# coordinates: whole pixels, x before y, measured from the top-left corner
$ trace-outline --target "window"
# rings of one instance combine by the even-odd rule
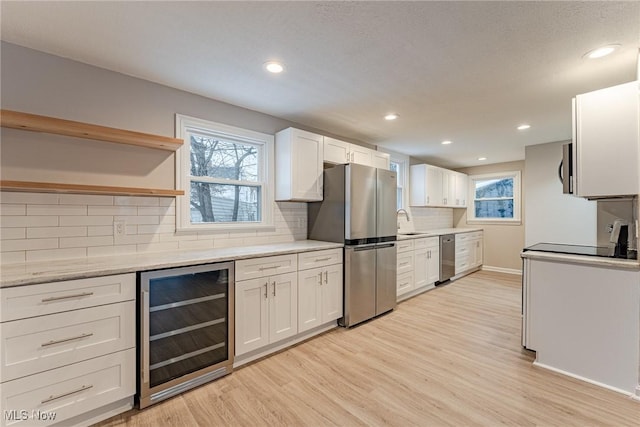
[[[178,188],[185,190],[185,196],[178,197],[178,229],[205,229],[212,230],[253,229],[273,226],[272,166],[273,152],[273,136],[181,115],[176,115],[176,137],[184,139],[184,144],[178,151],[176,157],[176,181]]]
[[[402,164],[398,162],[390,161],[390,170],[397,173],[397,193],[396,200],[397,204],[396,209],[401,209],[403,206],[403,175],[404,169]]]
[[[495,174],[479,175],[469,177],[470,200],[472,200],[472,206],[467,210],[468,221],[483,222],[520,222],[520,171],[514,171]]]
[[[387,151],[390,155],[390,170],[391,170],[397,173],[397,186],[396,209],[408,208],[408,197],[407,193],[408,189],[407,177],[408,178],[407,170],[409,163],[409,157],[395,152]]]

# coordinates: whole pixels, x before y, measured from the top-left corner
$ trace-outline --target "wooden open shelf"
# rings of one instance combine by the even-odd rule
[[[144,147],[171,151],[175,151],[183,144],[183,140],[179,139],[107,127],[79,122],[7,110],[2,109],[0,113],[0,125],[4,127],[37,132],[41,132],[75,137]]]
[[[0,180],[0,190],[5,191],[39,192],[54,193],[88,194],[111,195],[171,197],[184,195],[184,190],[178,190],[142,188],[108,186],[86,185],[55,183]]]

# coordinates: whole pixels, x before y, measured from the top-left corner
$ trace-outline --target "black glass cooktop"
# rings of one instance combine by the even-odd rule
[[[627,251],[627,254],[623,256],[614,253],[614,247],[588,246],[547,243],[539,243],[523,249],[526,251],[538,251],[555,253],[592,256],[629,259],[637,259],[637,251]]]

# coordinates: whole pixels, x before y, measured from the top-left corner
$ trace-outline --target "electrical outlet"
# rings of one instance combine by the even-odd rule
[[[126,221],[124,220],[117,220],[113,222],[113,233],[114,237],[118,237],[125,236],[126,234]]]

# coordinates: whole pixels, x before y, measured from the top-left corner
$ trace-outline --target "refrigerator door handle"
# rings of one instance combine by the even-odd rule
[[[384,244],[379,244],[375,247],[378,249],[394,247],[395,245],[395,243],[386,243]]]
[[[376,249],[376,245],[372,244],[373,245],[366,245],[358,246],[353,248],[354,251],[361,251],[372,250]]]

